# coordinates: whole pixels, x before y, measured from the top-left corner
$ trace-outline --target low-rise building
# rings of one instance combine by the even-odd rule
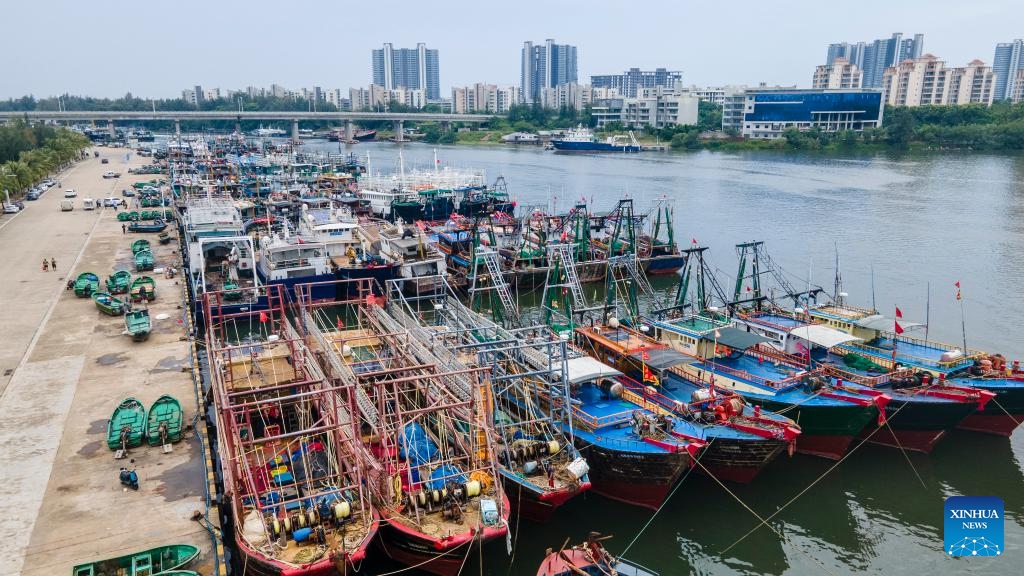
[[[649,127],[658,129],[678,125],[695,125],[698,120],[699,99],[694,95],[684,92],[679,92],[661,87],[639,89],[637,98],[607,98],[594,100],[591,106],[591,113],[599,128],[613,122],[618,122],[629,128],[640,129]]]
[[[845,58],[837,57],[829,64],[817,66],[812,81],[812,89],[858,89],[862,87],[863,71],[855,64],[851,63]]]
[[[850,90],[754,89],[734,97],[727,102],[729,116],[723,115],[723,129],[736,131],[745,138],[773,139],[781,137],[787,129],[807,130],[815,128],[828,132],[848,130],[857,131],[881,126],[883,111],[882,93],[876,90]],[[742,100],[742,111],[735,108]]]
[[[493,84],[477,83],[472,86],[452,87],[452,109],[457,113],[466,113],[485,112],[502,114],[508,112],[510,108],[518,103],[518,88],[513,86],[498,86]]]
[[[919,59],[906,60],[885,70],[882,86],[885,102],[894,106],[951,105],[978,103],[991,104],[995,94],[996,77],[991,68],[978,59],[961,68],[947,68],[944,61],[931,54],[926,54]]]

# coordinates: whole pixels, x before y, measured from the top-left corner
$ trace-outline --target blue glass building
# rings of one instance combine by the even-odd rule
[[[755,90],[744,93],[744,105],[740,130],[742,136],[750,138],[779,138],[787,128],[806,130],[816,127],[823,131],[833,132],[846,130],[857,131],[881,126],[883,111],[882,93],[878,90]]]

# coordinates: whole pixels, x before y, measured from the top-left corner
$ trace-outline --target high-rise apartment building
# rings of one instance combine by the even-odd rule
[[[591,76],[591,86],[595,88],[609,88],[616,89],[620,95],[631,98],[636,97],[640,89],[660,87],[672,89],[681,84],[682,74],[678,71],[669,71],[664,68],[657,68],[652,71],[642,71],[638,68],[631,68],[623,73],[614,75],[603,75]]]
[[[857,65],[849,62],[843,57],[838,57],[829,64],[818,66],[815,71],[812,82],[812,89],[858,89],[862,87],[863,72]]]
[[[1017,39],[1009,43],[1000,43],[996,45],[992,68],[996,76],[994,95],[994,100],[1013,100],[1013,96],[1019,89],[1017,85],[1018,71],[1024,70],[1024,40]]]
[[[563,84],[574,83],[578,82],[577,65],[577,50],[575,46],[564,44],[556,44],[553,39],[547,39],[543,45],[536,45],[529,41],[525,42],[521,54],[521,101],[531,103],[539,101],[545,88],[554,88]]]
[[[923,51],[923,34],[917,34],[911,39],[904,39],[902,33],[894,33],[891,38],[875,40],[871,43],[859,42],[854,44],[844,43],[831,44],[828,49],[826,65],[832,64],[838,58],[844,58],[851,64],[858,66],[863,72],[862,86],[866,88],[877,88],[881,86],[884,73],[887,68],[894,66],[905,60],[920,58]]]
[[[391,43],[385,43],[382,49],[372,51],[373,84],[384,87],[388,91],[398,89],[423,90],[428,100],[440,99],[439,64],[438,50],[426,48],[425,44],[419,43],[415,49],[394,49]]]
[[[912,60],[906,60],[886,70],[883,81],[883,98],[886,104],[897,106],[946,105],[955,105],[976,103],[991,104],[994,95],[995,75],[991,67],[978,59],[961,68],[945,68],[945,62],[930,54],[926,54],[920,58]]]

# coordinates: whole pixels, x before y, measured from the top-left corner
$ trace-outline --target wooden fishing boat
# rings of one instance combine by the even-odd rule
[[[198,557],[200,551],[197,547],[184,544],[174,544],[160,547],[110,559],[98,561],[77,565],[73,568],[72,576],[99,576],[103,575],[146,576],[157,574],[167,576],[175,574],[185,576],[197,573],[190,571],[177,569],[186,566]]]
[[[148,443],[153,447],[180,441],[182,436],[183,414],[180,404],[174,397],[165,394],[161,396],[154,402],[149,411],[146,434]]]
[[[76,296],[84,298],[88,297],[93,293],[99,291],[99,277],[95,274],[91,272],[82,272],[76,279],[73,286]]]
[[[612,556],[601,543],[612,536],[602,536],[596,532],[591,532],[584,542],[566,550],[565,545],[555,553],[550,547],[537,572],[537,576],[573,576],[606,575],[633,576],[657,576],[655,573],[634,563]]]
[[[125,312],[125,306],[124,302],[108,293],[104,292],[93,292],[92,297],[97,308],[102,312],[111,316],[119,316]]]
[[[149,271],[154,269],[154,258],[152,252],[148,250],[141,251],[134,254],[135,267],[137,271]]]
[[[136,310],[126,313],[125,317],[126,333],[132,337],[135,342],[143,341],[147,339],[151,330],[151,323],[148,310],[143,309],[141,310]]]
[[[137,254],[144,251],[151,251],[150,241],[144,239],[140,239],[133,242],[131,246],[132,253]]]
[[[106,281],[107,291],[111,294],[126,294],[129,290],[131,279],[131,273],[125,270],[120,270],[108,277]]]
[[[123,400],[114,411],[108,423],[107,440],[108,447],[112,450],[117,450],[137,447],[142,445],[143,437],[146,426],[145,407],[137,399],[129,397]]]
[[[167,226],[165,222],[161,219],[157,219],[149,223],[144,223],[137,221],[135,221],[128,225],[128,230],[133,232],[148,233],[156,233],[164,231]]]
[[[139,302],[143,300],[150,301],[154,301],[156,297],[156,287],[154,279],[149,276],[141,276],[132,281],[130,292],[130,298],[132,302]]]

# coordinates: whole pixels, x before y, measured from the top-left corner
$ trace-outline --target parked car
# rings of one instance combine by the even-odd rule
[[[107,164],[109,163],[109,159],[107,158],[102,158],[101,160],[101,164]]]
[[[8,214],[14,214],[19,212],[20,208],[13,204],[9,204],[5,203],[3,206],[3,213]]]
[[[106,207],[115,207],[120,205],[121,201],[119,198],[114,197],[110,197],[103,200],[103,205]]]
[[[103,174],[103,179],[119,178],[121,174],[117,172],[109,171]]]
[[[34,201],[38,200],[41,194],[38,190],[32,190],[26,194],[26,199],[30,201]]]
[[[123,189],[122,192],[122,196],[127,197],[133,197],[135,196],[134,192],[130,189]]]
[[[66,189],[64,193],[64,197],[67,198],[74,198],[78,195],[74,189]]]

